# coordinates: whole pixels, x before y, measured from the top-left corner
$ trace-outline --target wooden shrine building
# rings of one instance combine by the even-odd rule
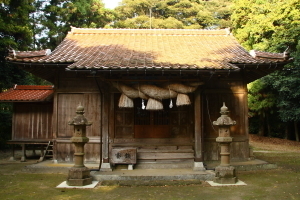
[[[237,122],[232,128],[231,160],[247,160],[249,156],[247,89],[247,84],[272,72],[283,67],[289,60],[287,53],[278,54],[254,51],[248,52],[242,48],[228,30],[184,30],[132,29],[91,29],[73,28],[53,52],[49,50],[30,52],[22,52],[12,51],[7,59],[11,63],[31,73],[49,81],[54,85],[54,96],[52,104],[52,126],[44,130],[43,135],[54,142],[54,158],[57,162],[72,161],[73,147],[70,141],[73,131],[68,122],[74,117],[77,105],[81,103],[85,109],[85,117],[94,123],[87,130],[87,135],[90,140],[85,146],[85,162],[100,162],[102,170],[109,170],[112,164],[118,164],[115,160],[119,149],[136,149],[137,164],[144,162],[168,163],[189,163],[210,161],[219,159],[219,149],[216,139],[218,135],[217,128],[211,123],[219,117],[220,106],[225,102],[230,111],[230,117]],[[20,139],[32,140],[39,139],[27,135],[31,128],[20,130]],[[24,121],[15,119],[13,126],[17,126]],[[47,136],[47,131],[52,131]]]

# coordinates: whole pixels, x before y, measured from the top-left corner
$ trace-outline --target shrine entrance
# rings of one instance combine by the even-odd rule
[[[138,98],[134,100],[134,108],[119,108],[118,105],[119,94],[116,94],[115,99],[115,132],[114,139],[123,139],[127,138],[138,139],[163,139],[170,138],[179,139],[179,138],[192,140],[194,137],[194,105],[182,106],[178,107],[174,104],[176,104],[176,99],[172,99],[173,106],[174,107],[170,108],[170,98],[162,101],[164,109],[155,111],[148,110],[142,109],[142,99]],[[147,102],[145,100],[145,105]]]
[[[142,109],[142,100],[140,99],[135,99],[134,105],[136,105],[134,111],[134,137],[137,138],[169,138],[171,137],[170,126],[170,114],[168,102],[164,99],[163,102],[164,110],[152,111]]]
[[[138,98],[134,100],[134,108],[119,108],[118,105],[120,94],[115,94],[115,129],[113,143],[111,144],[113,149],[128,148],[135,148],[137,151],[137,163],[181,163],[190,166],[194,159],[194,126],[194,106],[192,102],[192,105],[176,107],[176,99],[172,99],[173,107],[170,108],[170,99],[163,100],[163,110],[159,110],[155,111],[143,109],[142,99]],[[146,105],[147,101],[143,103]],[[193,95],[189,98],[192,99]],[[113,157],[116,154],[112,154]]]

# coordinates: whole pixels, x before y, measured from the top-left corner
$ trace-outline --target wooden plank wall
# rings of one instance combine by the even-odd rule
[[[216,89],[212,88],[213,86],[202,91],[203,109],[203,114],[204,126],[203,130],[204,138],[204,160],[220,160],[219,150],[219,146],[215,140],[218,135],[218,127],[211,124],[215,121],[220,117],[220,110],[224,101],[230,112],[229,115],[232,119],[236,121],[236,125],[231,127],[231,136],[233,137],[233,141],[231,145],[231,160],[245,160],[249,158],[248,121],[247,91],[246,85],[244,85],[242,81],[237,81],[233,82],[225,82],[220,86]]]
[[[80,102],[85,110],[85,117],[92,122],[92,126],[87,126],[87,136],[90,141],[85,146],[85,162],[100,162],[101,154],[101,146],[100,142],[101,130],[101,94],[94,79],[90,78],[88,79],[79,76],[72,72],[71,74],[66,73],[64,78],[59,79],[57,89],[55,93],[54,106],[54,129],[53,133],[55,138],[55,142],[54,159],[60,162],[73,162],[74,146],[70,141],[70,139],[73,135],[73,130],[74,126],[68,125],[68,122],[76,116],[76,109]]]
[[[38,140],[43,139],[50,140],[53,138],[52,131],[52,124],[53,102],[49,103],[14,103],[14,109],[13,124],[14,122],[12,133],[12,140]]]

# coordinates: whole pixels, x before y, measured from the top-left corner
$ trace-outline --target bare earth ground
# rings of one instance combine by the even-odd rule
[[[137,184],[132,184],[135,186],[121,186],[119,185],[105,186],[98,185],[95,189],[58,189],[54,187],[66,180],[67,174],[59,173],[47,173],[43,174],[23,172],[22,170],[26,165],[35,163],[37,159],[28,160],[25,164],[18,161],[9,162],[10,151],[0,152],[0,199],[11,199],[15,200],[24,199],[51,199],[55,200],[76,199],[128,199],[132,200],[145,199],[185,199],[209,200],[220,199],[238,200],[243,199],[265,199],[269,200],[280,199],[300,199],[300,143],[281,139],[260,137],[251,134],[250,139],[250,144],[253,148],[255,157],[278,165],[277,169],[268,170],[246,171],[238,172],[238,178],[246,183],[248,186],[212,187],[203,181],[202,184],[187,184],[183,181],[177,181],[177,185],[172,181],[167,181],[159,186],[137,186]]]
[[[250,141],[250,145],[257,151],[261,150],[278,151],[300,152],[300,144],[299,142],[283,139],[276,138],[264,137],[256,135],[250,134],[250,138],[249,136]]]

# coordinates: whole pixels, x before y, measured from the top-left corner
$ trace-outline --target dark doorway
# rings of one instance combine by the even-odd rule
[[[170,115],[169,108],[170,110],[168,103],[171,100],[163,100],[163,104],[164,108],[163,110],[151,111],[143,109],[142,108],[142,100],[140,99],[135,99],[134,106],[135,104],[134,115],[135,119],[134,120],[134,128],[135,138],[167,138],[171,137],[170,128],[170,120],[169,113]]]

